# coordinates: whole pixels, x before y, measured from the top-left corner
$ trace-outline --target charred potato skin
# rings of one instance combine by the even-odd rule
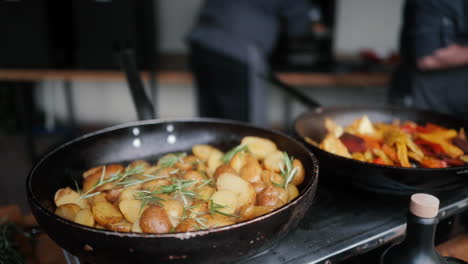
[[[145,209],[140,219],[140,224],[141,230],[145,233],[166,233],[170,232],[173,227],[169,218],[164,208],[160,206],[151,206]]]

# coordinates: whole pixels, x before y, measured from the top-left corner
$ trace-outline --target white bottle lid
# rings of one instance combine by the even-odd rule
[[[418,193],[411,196],[410,208],[410,212],[416,216],[423,218],[433,218],[437,216],[440,202],[439,203],[439,199],[432,195],[423,193]]]

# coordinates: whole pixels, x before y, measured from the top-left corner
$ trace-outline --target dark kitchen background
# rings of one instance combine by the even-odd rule
[[[116,51],[122,47],[132,47],[138,66],[142,73],[145,88],[155,107],[156,117],[163,118],[197,117],[196,93],[189,67],[186,36],[195,22],[203,0],[85,0],[0,0],[0,142],[2,175],[0,179],[0,206],[18,205],[24,215],[28,213],[24,183],[31,166],[47,151],[81,134],[109,126],[137,120],[137,116],[126,81],[121,72]],[[269,60],[274,71],[284,80],[298,88],[301,92],[318,100],[323,106],[336,105],[350,106],[361,105],[380,107],[388,105],[388,92],[390,76],[398,61],[398,38],[402,15],[403,0],[318,0],[310,13],[310,30],[304,36],[291,38],[283,31]],[[286,131],[290,128],[293,120],[308,108],[272,85],[268,90],[264,110],[266,119],[261,125]]]

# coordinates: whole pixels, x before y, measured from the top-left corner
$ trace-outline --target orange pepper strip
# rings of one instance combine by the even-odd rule
[[[411,167],[410,163],[409,162],[407,152],[406,144],[399,142],[396,143],[397,149],[397,155],[399,160],[402,167]]]
[[[399,160],[397,154],[394,149],[386,144],[383,144],[382,146],[382,150],[393,162],[398,163],[399,163]]]

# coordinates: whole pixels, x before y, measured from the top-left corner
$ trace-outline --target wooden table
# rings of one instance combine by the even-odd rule
[[[388,73],[348,73],[344,74],[322,73],[294,72],[284,72],[278,74],[279,79],[289,84],[297,86],[378,86],[387,85],[390,78]],[[75,70],[32,70],[10,69],[0,69],[0,80],[7,81],[43,81],[50,80],[63,81],[67,80],[72,81],[125,81],[125,76],[121,71]],[[190,84],[194,81],[191,73],[184,71],[161,71],[156,73],[156,78],[160,83],[167,84]],[[143,80],[149,80],[152,75],[148,72],[142,72],[141,76]]]

